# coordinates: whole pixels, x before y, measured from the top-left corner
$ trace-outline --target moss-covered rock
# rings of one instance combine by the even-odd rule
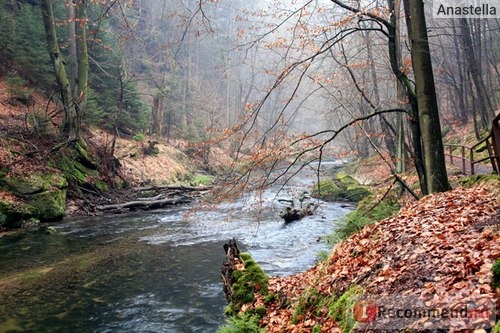
[[[334,201],[339,200],[343,198],[343,192],[339,186],[332,180],[328,179],[322,179],[319,183],[315,184],[311,191],[311,197],[321,199],[327,201]]]
[[[25,226],[27,221],[31,218],[38,219],[42,221],[55,220],[61,218],[64,213],[66,205],[66,189],[68,185],[66,178],[57,173],[33,173],[25,176],[19,175],[6,175],[0,180],[0,185],[7,193],[11,193],[12,198],[0,200],[0,226],[12,228]]]
[[[35,173],[24,176],[20,176],[16,175],[11,177],[7,175],[0,180],[0,186],[18,196],[21,196],[39,193],[48,190],[53,187],[60,189],[65,189],[68,184],[65,178],[58,174],[44,174]]]
[[[348,201],[358,202],[372,194],[369,188],[360,184],[360,183],[351,176],[343,173],[338,173],[334,179],[326,179],[322,180],[314,186],[311,192],[311,196],[317,198],[327,201],[350,200]]]
[[[77,141],[73,146],[60,148],[60,154],[49,163],[52,167],[60,169],[67,180],[69,184],[68,189],[69,193],[74,196],[80,196],[83,188],[92,192],[104,192],[108,190],[108,184],[101,180],[96,160],[95,153],[88,149],[85,143],[81,141]]]
[[[338,182],[341,187],[358,186],[360,185],[360,183],[350,175],[340,172],[335,175],[335,178]]]
[[[66,189],[61,189],[54,188],[47,191],[35,194],[29,196],[28,199],[31,205],[35,208],[37,212],[37,216],[40,220],[45,221],[55,220],[63,217],[65,211],[66,205]]]
[[[345,193],[346,198],[351,201],[355,202],[359,202],[365,198],[371,195],[372,193],[367,187],[360,185],[354,185],[346,188]]]
[[[23,225],[23,221],[32,217],[36,215],[37,212],[35,208],[21,201],[17,200],[13,201],[6,199],[2,199],[0,202],[0,227],[14,228],[18,228]]]

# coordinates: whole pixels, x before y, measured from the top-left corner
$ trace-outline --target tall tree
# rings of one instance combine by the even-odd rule
[[[424,4],[422,0],[404,0],[405,11],[408,30],[411,41],[411,54],[413,71],[414,71],[418,111],[421,134],[427,189],[430,193],[446,191],[451,189],[447,175],[438,106],[437,98],[428,39],[424,8]]]
[[[481,76],[481,72],[480,57],[476,54],[480,51],[480,47],[475,49],[473,42],[468,22],[466,18],[460,18],[459,21],[461,32],[461,38],[465,49],[464,52],[467,69],[471,76],[477,95],[477,99],[483,127],[487,127],[491,122],[495,116],[494,108],[482,77]]]
[[[59,46],[58,37],[54,20],[53,5],[51,0],[41,0],[42,16],[44,24],[48,49],[55,74],[64,110],[64,119],[62,129],[63,134],[70,140],[76,140],[80,138],[80,129],[82,116],[85,108],[88,82],[88,57],[86,35],[87,18],[86,15],[86,0],[80,0],[75,3],[70,3],[69,17],[74,19],[69,22],[70,26],[74,24],[74,28],[69,28],[70,49],[73,49],[72,42],[76,52],[70,52],[71,65],[78,68],[72,68],[70,79],[68,78],[65,60]],[[73,13],[73,5],[77,5]]]
[[[79,135],[79,128],[77,111],[74,103],[71,85],[67,75],[65,61],[59,47],[58,38],[54,21],[53,9],[51,0],[41,0],[42,15],[46,34],[47,44],[58,86],[64,111],[64,117],[62,129],[63,133],[70,139],[77,139]]]
[[[435,85],[434,80],[425,19],[423,0],[410,1],[405,0],[404,4],[407,21],[407,26],[411,41],[411,51],[412,65],[415,77],[415,86],[413,86],[407,74],[400,69],[398,59],[397,30],[395,12],[395,1],[388,1],[391,17],[389,21],[374,13],[350,6],[339,0],[330,0],[334,3],[345,9],[363,16],[367,16],[369,20],[375,20],[384,26],[387,30],[389,53],[391,68],[397,79],[404,84],[411,108],[410,127],[412,132],[413,156],[420,183],[421,190],[423,194],[445,191],[450,189],[445,162]]]

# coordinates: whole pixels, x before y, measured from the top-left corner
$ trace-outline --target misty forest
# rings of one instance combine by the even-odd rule
[[[474,8],[437,0],[58,0],[0,0],[0,299],[0,332],[360,332],[378,330],[428,332],[470,331],[500,333],[500,84],[500,22],[493,2]],[[453,17],[435,8],[448,8]]]

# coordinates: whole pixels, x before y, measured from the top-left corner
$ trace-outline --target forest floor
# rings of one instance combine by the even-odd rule
[[[269,280],[269,292],[276,296],[270,301],[257,293],[254,302],[243,307],[243,311],[264,306],[266,311],[260,322],[270,332],[347,332],[355,326],[357,331],[376,329],[400,331],[408,327],[421,331],[428,329],[443,329],[447,332],[486,328],[491,328],[498,316],[500,289],[494,290],[491,285],[493,262],[500,257],[500,182],[498,178],[490,184],[476,185],[470,188],[460,187],[448,192],[430,195],[407,205],[396,215],[366,227],[335,247],[327,260],[301,274]],[[413,316],[415,309],[430,311],[441,311],[442,317]],[[402,309],[401,318],[387,310]],[[452,316],[453,310],[460,315]]]

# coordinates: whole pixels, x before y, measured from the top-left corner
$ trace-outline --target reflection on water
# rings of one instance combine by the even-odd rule
[[[274,202],[275,192],[270,191],[257,198],[249,195],[229,204],[221,205],[215,209],[194,211],[185,219],[186,208],[160,212],[87,219],[56,225],[58,235],[47,235],[40,232],[30,232],[0,237],[0,286],[3,290],[0,311],[0,332],[214,332],[224,320],[223,309],[226,304],[220,281],[220,266],[224,257],[223,243],[234,236],[238,240],[241,250],[250,252],[270,275],[285,275],[306,270],[313,265],[317,253],[328,248],[317,238],[331,232],[335,222],[348,211],[339,205],[322,203],[316,214],[285,226],[277,216],[281,207]]]

